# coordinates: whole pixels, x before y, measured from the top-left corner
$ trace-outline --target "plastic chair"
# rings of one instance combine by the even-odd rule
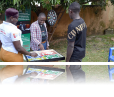
[[[112,53],[114,49],[114,47],[112,47],[109,49],[109,53],[108,62],[113,61],[114,63],[114,55],[113,57]],[[114,81],[113,77],[112,79],[112,75],[114,72],[114,68],[110,68],[109,64],[108,67],[109,77],[110,81]]]
[[[110,81],[114,81],[113,77],[112,79],[112,75],[114,72],[114,68],[110,68],[110,65],[108,65],[108,67],[109,77]]]
[[[112,53],[114,49],[114,47],[112,47],[109,49],[109,53],[108,62],[113,61],[114,61],[114,55],[113,57]]]

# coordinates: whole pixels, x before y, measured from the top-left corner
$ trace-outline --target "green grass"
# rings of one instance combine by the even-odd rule
[[[81,61],[86,62],[107,62],[108,60],[109,49],[110,47],[114,47],[114,41],[113,41],[110,39],[114,37],[114,35],[99,35],[95,36],[91,36],[87,37],[86,46],[86,55],[84,59]],[[82,68],[85,72],[86,76],[86,81],[87,83],[94,82],[110,82],[109,80],[108,69],[108,65],[107,67],[108,63],[107,65],[102,65],[98,64],[100,65],[83,65]],[[67,43],[67,39],[65,38],[62,39],[54,40],[50,42],[50,49],[54,49],[55,50],[64,56],[66,56]],[[66,72],[65,72],[54,80],[49,82],[53,83],[58,82],[58,83],[61,82],[65,83],[66,81]],[[62,65],[57,65],[53,67],[56,67],[65,69],[65,66],[61,64]],[[1,68],[5,67],[1,65],[0,68]],[[23,67],[26,68],[26,66]]]
[[[114,46],[114,41],[113,41],[110,39],[114,37],[114,35],[110,35],[110,34],[108,35],[103,35],[91,36],[87,37],[86,44],[86,55],[84,59],[81,61],[86,62],[107,62],[108,60],[109,48]],[[60,39],[51,41],[50,44],[50,48],[55,50],[64,56],[66,56],[67,44],[67,40],[65,37],[64,39]]]

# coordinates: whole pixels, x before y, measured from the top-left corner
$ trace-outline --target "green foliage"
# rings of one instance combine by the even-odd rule
[[[114,5],[114,0],[110,0],[113,5]]]
[[[68,9],[69,5],[73,2],[75,1],[79,2],[81,6],[84,4],[89,3],[87,2],[92,2],[93,5],[100,5],[104,10],[107,5],[107,3],[109,0],[4,0],[0,0],[0,13],[4,12],[7,8],[12,7],[17,9],[18,11],[19,9],[24,11],[25,7],[31,7],[31,8],[34,12],[36,10],[35,3],[36,2],[40,3],[43,7],[44,8],[48,10],[54,9],[52,8],[55,7],[59,5],[63,6],[64,8]],[[110,0],[111,2],[113,4],[114,4],[114,0]]]

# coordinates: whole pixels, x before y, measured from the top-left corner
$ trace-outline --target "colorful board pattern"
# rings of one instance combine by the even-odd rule
[[[48,60],[58,58],[64,57],[55,51],[53,50],[45,50],[43,51],[34,51],[39,55],[37,57],[33,57],[26,55],[27,60],[29,61],[33,61],[44,60]]]

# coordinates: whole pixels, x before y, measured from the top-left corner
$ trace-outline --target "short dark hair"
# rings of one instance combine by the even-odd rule
[[[5,12],[6,18],[12,17],[10,16],[17,17],[17,14],[19,14],[18,10],[17,10],[13,8],[8,8],[8,10],[7,8]]]
[[[70,9],[75,13],[80,12],[80,4],[76,2],[75,2],[71,3],[71,5],[69,6],[69,10]]]
[[[39,17],[43,16],[46,17],[45,13],[41,12],[38,16]]]

